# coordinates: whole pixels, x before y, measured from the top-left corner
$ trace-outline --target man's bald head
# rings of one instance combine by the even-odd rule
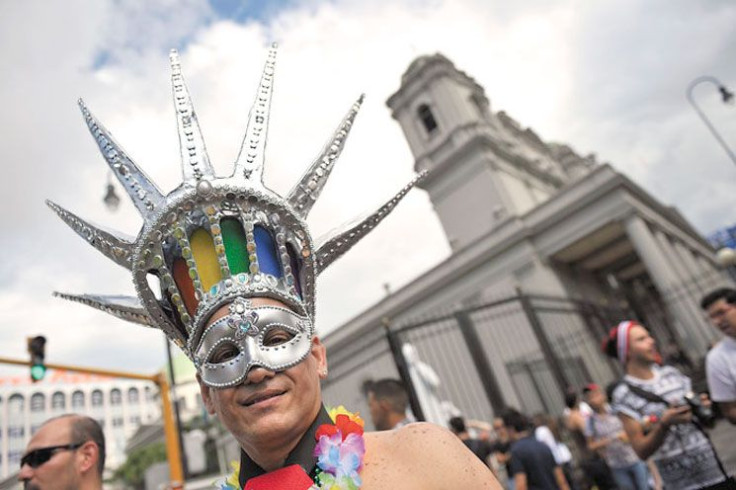
[[[87,416],[75,414],[65,414],[46,420],[41,427],[42,427],[54,421],[68,419],[72,441],[79,443],[90,441],[94,442],[98,448],[98,459],[96,467],[99,477],[102,478],[104,467],[106,454],[105,449],[105,440],[103,431],[99,423],[95,420]]]
[[[105,443],[102,429],[96,421],[88,417],[74,414],[55,417],[44,422],[32,436],[27,445],[21,463],[18,480],[22,482],[26,490],[75,489],[80,490],[101,490],[105,456]]]

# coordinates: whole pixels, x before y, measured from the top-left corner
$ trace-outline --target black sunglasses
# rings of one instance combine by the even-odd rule
[[[20,464],[21,468],[26,464],[35,469],[42,465],[51,459],[51,457],[59,451],[66,450],[75,450],[82,446],[85,443],[74,443],[72,444],[53,446],[37,449],[30,452],[21,458]]]

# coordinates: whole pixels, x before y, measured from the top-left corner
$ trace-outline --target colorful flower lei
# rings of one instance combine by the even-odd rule
[[[364,422],[357,413],[353,414],[341,406],[329,410],[329,415],[335,425],[324,424],[319,427],[315,435],[317,442],[314,452],[314,456],[317,460],[317,473],[313,489],[338,490],[358,490],[362,483],[360,476],[365,450],[363,435],[364,431]],[[220,490],[236,490],[240,488],[238,478],[240,467],[239,462],[234,461],[230,463],[234,471],[226,479],[222,479],[216,482],[216,487]]]
[[[319,488],[331,490],[358,490],[362,483],[359,473],[362,468],[365,449],[363,435],[364,423],[358,414],[353,414],[342,406],[330,410],[329,414],[335,425],[325,424],[319,427],[315,436],[318,442],[315,448],[314,455],[317,459],[318,473],[315,480]]]

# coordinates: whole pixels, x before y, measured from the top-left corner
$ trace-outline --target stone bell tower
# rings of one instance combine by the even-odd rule
[[[567,146],[544,143],[532,130],[523,128],[503,112],[493,113],[483,88],[470,76],[456,68],[450,60],[439,54],[416,58],[402,76],[400,89],[387,100],[393,116],[401,126],[415,159],[415,171],[430,170],[431,174],[421,185],[429,194],[453,250],[460,249],[495,229],[503,221],[525,213],[547,199],[566,182],[584,174],[594,163],[592,157],[581,158]]]

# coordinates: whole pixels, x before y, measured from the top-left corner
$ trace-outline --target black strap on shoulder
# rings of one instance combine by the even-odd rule
[[[632,392],[640,397],[652,402],[662,403],[668,406],[670,405],[669,402],[662,397],[654,393],[637,386],[625,380],[624,379],[624,383]]]

